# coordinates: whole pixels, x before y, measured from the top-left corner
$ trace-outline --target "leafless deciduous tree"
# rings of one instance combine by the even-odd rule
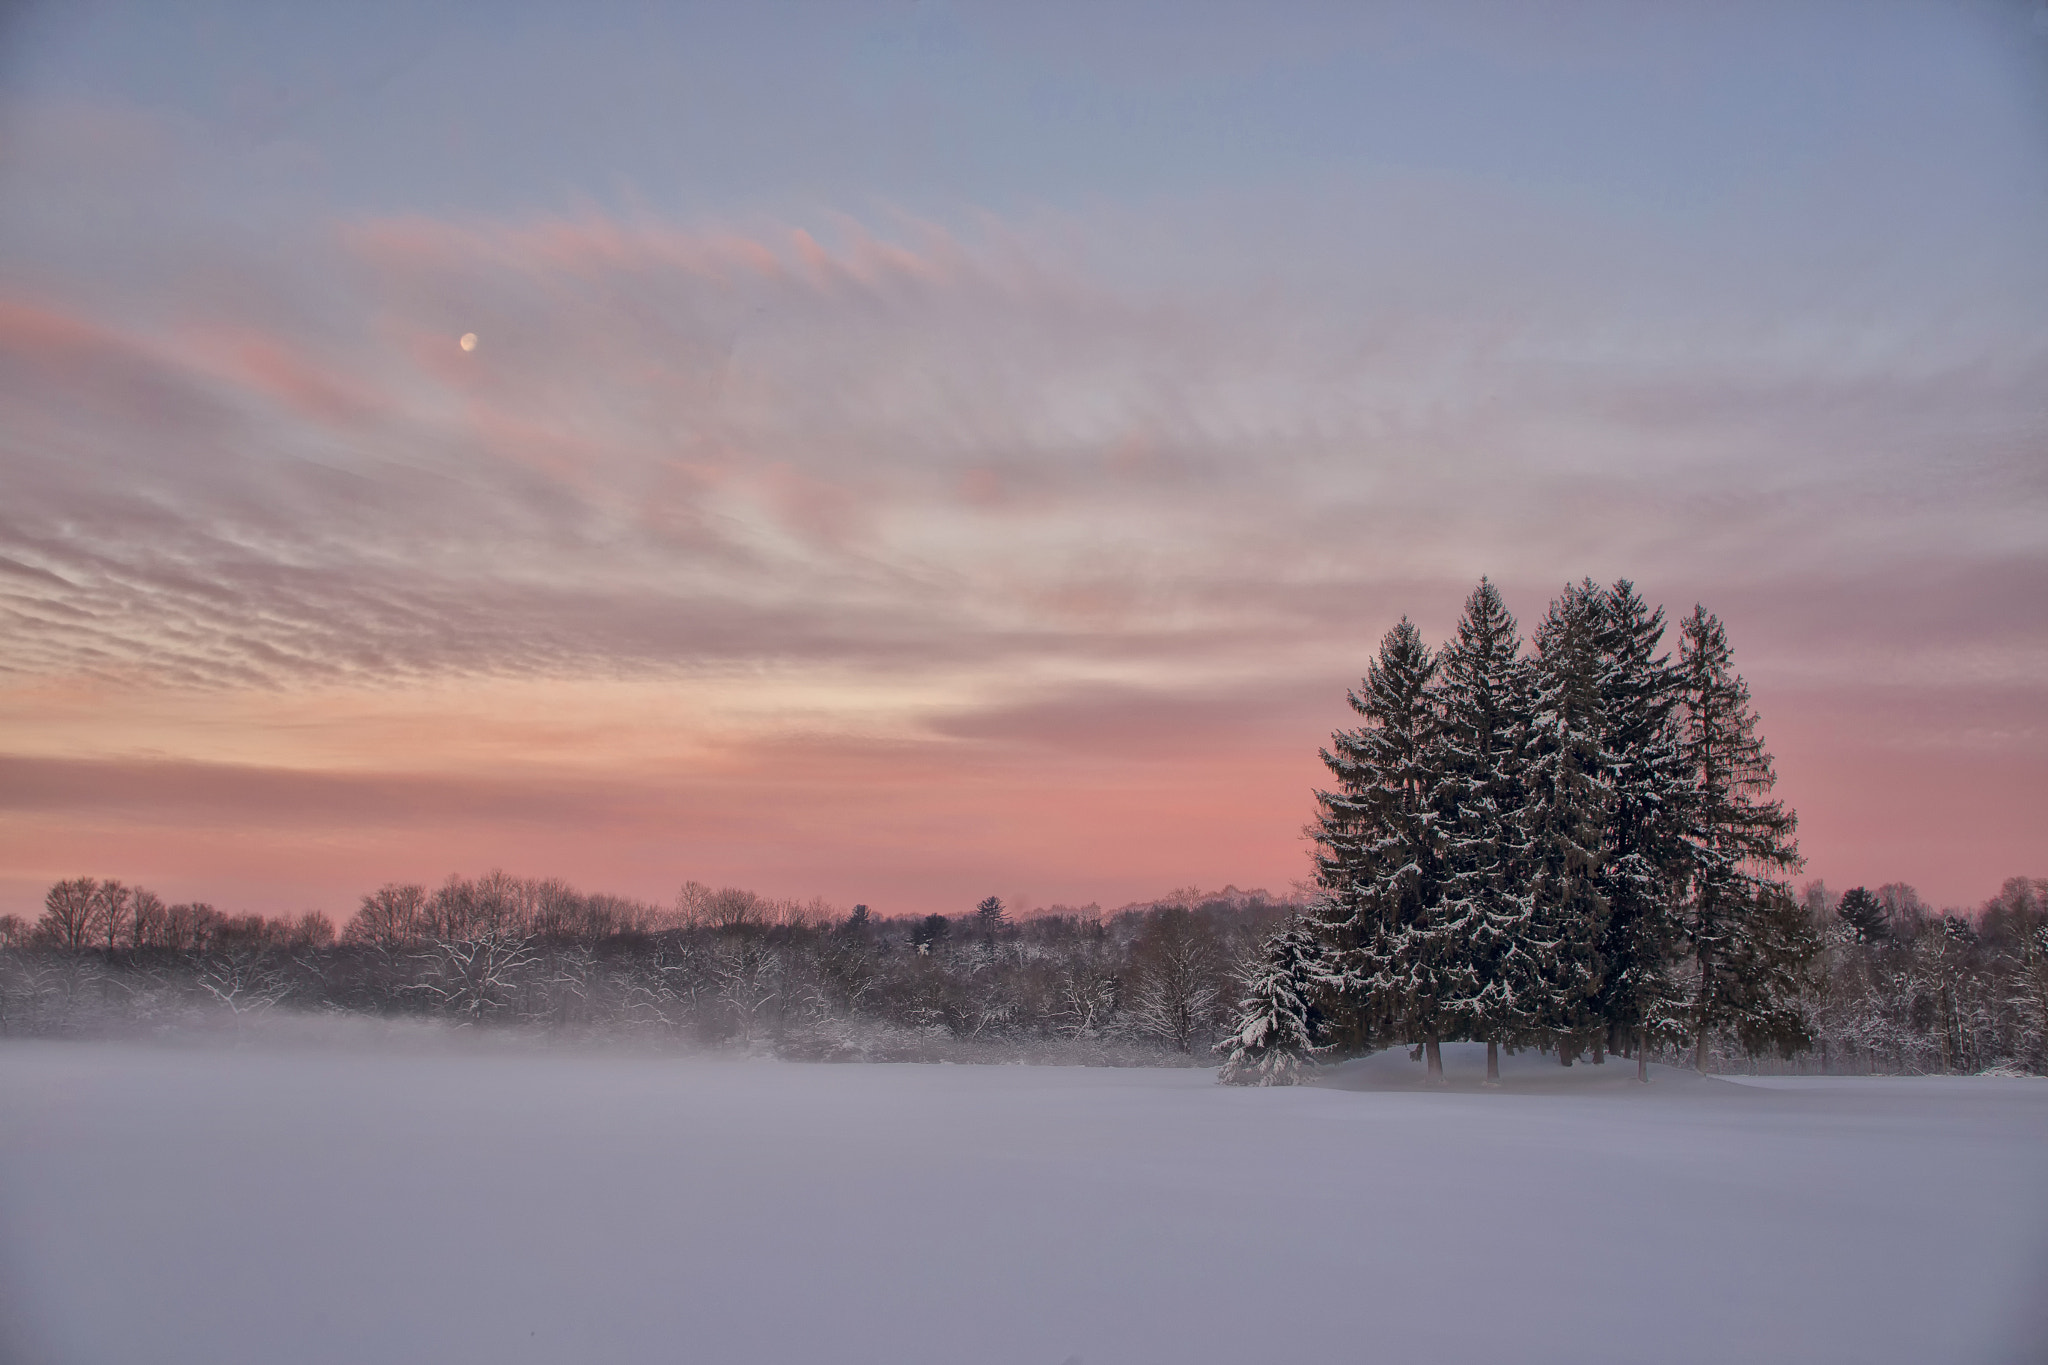
[[[356,915],[350,920],[344,935],[345,942],[392,949],[412,942],[424,932],[424,913],[427,897],[426,887],[416,884],[388,884],[363,897]]]
[[[298,949],[318,949],[328,947],[335,943],[337,935],[333,922],[322,912],[316,910],[302,913],[292,924],[290,935],[291,946]]]
[[[154,949],[163,947],[163,931],[168,908],[158,894],[143,888],[137,888],[134,893],[129,923],[131,942],[138,949]]]
[[[753,933],[728,934],[713,946],[708,965],[716,985],[716,996],[730,1018],[738,1041],[745,1046],[756,1039],[764,1014],[779,998],[778,963],[775,951]]]
[[[216,926],[225,918],[211,906],[202,902],[173,904],[166,909],[162,934],[162,947],[177,952],[196,951],[210,941]]]
[[[289,981],[258,949],[238,948],[206,961],[195,978],[200,989],[239,1020],[269,1011],[290,994]]]
[[[1188,909],[1175,905],[1153,911],[1133,948],[1133,972],[1136,979],[1128,1012],[1135,1027],[1186,1054],[1213,1030],[1222,993],[1224,967],[1212,931]]]
[[[519,975],[538,960],[529,939],[503,935],[490,928],[467,938],[456,940],[435,940],[420,958],[428,968],[425,978],[416,986],[444,1011],[470,1023],[499,1013],[511,1004],[521,984]]]
[[[725,932],[741,932],[765,926],[768,921],[768,907],[761,897],[750,891],[726,886],[711,894],[706,900],[704,908],[705,922],[710,929]]]
[[[131,888],[116,880],[108,879],[100,883],[94,895],[91,914],[93,935],[99,944],[111,953],[124,942],[132,939],[132,917],[134,894]]]
[[[99,882],[94,878],[83,877],[55,883],[46,894],[43,913],[37,927],[37,935],[52,946],[72,951],[83,949],[91,940],[96,926],[95,915],[98,902]]]

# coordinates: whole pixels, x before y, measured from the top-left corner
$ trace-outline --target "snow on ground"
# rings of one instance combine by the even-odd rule
[[[1208,1071],[771,1063],[607,1055],[189,1049],[14,1043],[0,1048],[0,1357],[29,1365],[326,1362],[988,1362],[992,1365],[1145,1362],[1568,1362],[2038,1362],[2048,1339],[2048,1081],[1980,1079],[1733,1084],[1660,1069],[1640,1088],[1629,1063],[1563,1068],[1532,1055],[1510,1059],[1504,1089],[1480,1091],[1478,1049],[1446,1048],[1455,1086],[1432,1091],[1403,1052],[1345,1065],[1313,1089],[1219,1088]]]

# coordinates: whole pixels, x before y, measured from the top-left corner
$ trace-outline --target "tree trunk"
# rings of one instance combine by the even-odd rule
[[[1604,1065],[1606,1058],[1605,1044],[1603,1040],[1596,1036],[1593,1044],[1592,1055],[1592,1062],[1596,1065]]]
[[[1947,1074],[1956,1068],[1956,1057],[1960,1051],[1954,1044],[1954,1022],[1956,1018],[1956,999],[1947,986],[1942,986],[1942,1073]],[[109,953],[114,951],[110,944]]]
[[[1647,1043],[1646,1030],[1638,1029],[1635,1040],[1635,1049],[1637,1064],[1637,1080],[1641,1083],[1647,1083],[1649,1079],[1647,1073]]]
[[[1705,1075],[1708,1041],[1708,1016],[1712,971],[1712,962],[1702,942],[1698,954],[1699,978],[1696,1016],[1695,1071]]]
[[[1490,1039],[1487,1044],[1487,1061],[1486,1084],[1497,1086],[1499,1082],[1499,1063],[1498,1042]]]
[[[1444,1076],[1439,1041],[1433,1036],[1425,1040],[1425,1048],[1427,1063],[1427,1075],[1430,1083],[1444,1083]]]

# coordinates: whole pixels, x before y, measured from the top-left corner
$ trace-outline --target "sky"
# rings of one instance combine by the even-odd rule
[[[1482,573],[1530,628],[1565,582],[1626,577],[1677,618],[1701,602],[1725,621],[1799,824],[1807,876],[1844,886],[1909,881],[1936,905],[1976,905],[2011,875],[2048,875],[2048,12],[2038,3],[1308,4],[248,5],[84,3],[15,6],[0,19],[0,912],[32,914],[56,878],[110,875],[234,911],[347,913],[375,885],[497,868],[665,901],[685,879],[904,913],[1134,901],[1184,885],[1288,887],[1306,877],[1318,759],[1381,635],[1405,613],[1439,643]]]

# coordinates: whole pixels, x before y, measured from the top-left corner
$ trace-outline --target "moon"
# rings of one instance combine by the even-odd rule
[[[477,348],[478,340],[476,333],[470,332],[462,335],[459,340],[459,346],[465,352],[472,352]]]

